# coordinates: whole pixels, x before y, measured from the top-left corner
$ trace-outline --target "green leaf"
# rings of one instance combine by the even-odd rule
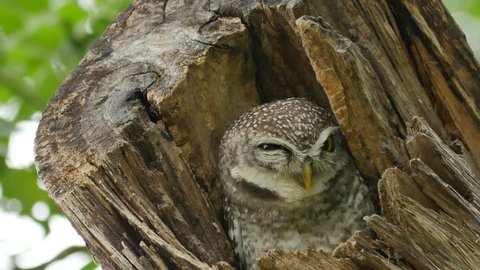
[[[93,270],[97,268],[97,266],[93,260],[91,260],[91,261],[81,268],[81,270]]]
[[[50,200],[46,192],[40,189],[37,184],[37,177],[34,168],[28,170],[10,169],[0,172],[0,182],[2,186],[3,196],[7,198],[15,198],[20,200],[22,204],[22,209],[20,214],[25,214],[30,215],[32,206],[38,201],[44,201],[46,202]]]
[[[8,138],[10,134],[14,130],[15,126],[15,124],[13,123],[0,118],[0,138],[5,138],[6,140],[5,142],[8,142]],[[3,141],[0,141],[0,142],[4,142]]]
[[[45,24],[38,27],[34,33],[23,42],[32,44],[43,47],[42,49],[57,48],[61,44],[63,40],[66,36],[64,32],[63,33],[63,28],[56,25]],[[42,58],[44,57],[39,57]]]
[[[49,1],[47,0],[34,0],[36,1],[28,0],[18,0],[14,2],[17,6],[17,8],[25,12],[29,12],[40,11],[44,10],[48,8]]]
[[[24,26],[24,21],[22,20],[21,11],[16,7],[12,5],[2,3],[2,5],[0,5],[0,29],[7,34],[10,34],[16,31]]]
[[[83,22],[88,15],[85,10],[82,9],[77,3],[73,1],[68,1],[70,2],[64,5],[59,9],[56,12],[60,17],[64,23],[68,23],[70,25],[68,26],[73,26],[79,23]]]

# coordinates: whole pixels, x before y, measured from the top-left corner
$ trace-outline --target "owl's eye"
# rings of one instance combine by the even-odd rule
[[[328,152],[333,152],[334,150],[334,140],[332,136],[330,135],[324,143],[322,147],[322,149]]]
[[[264,151],[273,151],[280,150],[287,151],[287,149],[281,145],[277,144],[269,143],[265,143],[258,145],[258,149],[259,148]]]

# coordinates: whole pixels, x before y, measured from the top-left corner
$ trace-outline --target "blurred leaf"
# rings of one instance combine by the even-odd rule
[[[29,0],[18,0],[14,2],[18,7],[18,9],[26,11],[41,11],[47,8],[48,8],[48,0],[37,0],[33,1]]]
[[[20,16],[17,15],[19,14],[15,14],[15,10],[13,10],[7,7],[4,7],[0,8],[0,20],[1,30],[6,33],[8,34],[13,32],[17,30],[23,23]]]
[[[50,201],[46,192],[40,189],[37,184],[37,177],[35,172],[33,169],[27,170],[11,169],[0,172],[0,181],[2,185],[3,195],[8,198],[16,198],[20,200],[22,204],[22,209],[21,214],[25,214],[30,215],[32,206],[38,201]]]
[[[81,270],[93,270],[97,268],[97,266],[93,260],[91,260],[91,261],[80,269]]]
[[[44,48],[55,48],[59,46],[65,37],[65,33],[64,33],[62,28],[57,25],[51,25],[45,24],[36,29],[36,31],[29,37],[24,42],[29,43],[35,44]]]
[[[3,85],[0,84],[0,103],[3,103],[7,101],[12,97],[12,93]]]
[[[88,13],[80,7],[77,3],[73,1],[68,1],[70,2],[64,5],[59,9],[55,12],[63,19],[61,20],[66,23],[71,27],[85,20],[88,15]]]
[[[480,19],[480,0],[461,0],[463,1],[455,0],[443,0],[443,2],[448,9],[452,12],[456,11],[460,11],[464,13],[466,13],[472,16],[476,17]]]
[[[13,123],[0,118],[0,137],[8,138],[9,134],[14,130],[15,124]]]

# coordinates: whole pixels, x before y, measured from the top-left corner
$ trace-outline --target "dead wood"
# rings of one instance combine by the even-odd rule
[[[290,96],[302,96],[330,109],[336,117],[359,168],[372,187],[377,187],[381,213],[365,218],[376,238],[359,233],[337,248],[332,255],[312,250],[302,253],[269,252],[259,261],[263,269],[474,269],[480,265],[480,182],[477,168],[480,164],[480,79],[479,66],[458,27],[439,0],[323,1],[155,1],[137,0],[113,22],[59,89],[44,112],[36,137],[36,163],[39,175],[53,198],[85,240],[90,251],[104,269],[232,269],[236,265],[231,245],[224,231],[221,190],[218,185],[216,162],[219,139],[232,120],[256,104]]]

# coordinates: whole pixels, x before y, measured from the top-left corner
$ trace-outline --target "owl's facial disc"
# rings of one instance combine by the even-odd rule
[[[348,158],[348,152],[342,144],[341,135],[335,125],[334,117],[324,109],[302,98],[291,98],[261,105],[244,114],[235,121],[225,135],[222,141],[222,157],[224,169],[228,169],[225,179],[227,189],[233,194],[245,194],[255,197],[255,191],[261,190],[286,201],[296,201],[322,192],[330,187],[330,181],[343,166]],[[249,186],[249,190],[242,190],[244,185]]]
[[[252,157],[249,162],[251,168],[257,168],[255,173],[243,179],[262,188],[266,188],[278,194],[283,198],[292,200],[299,199],[313,195],[321,192],[328,188],[328,182],[336,173],[336,167],[340,168],[342,164],[334,164],[333,159],[341,163],[343,158],[343,149],[340,145],[341,135],[338,127],[327,127],[318,136],[317,140],[310,148],[304,149],[298,149],[293,142],[288,141],[283,138],[266,138],[261,135],[251,139],[248,147]]]

